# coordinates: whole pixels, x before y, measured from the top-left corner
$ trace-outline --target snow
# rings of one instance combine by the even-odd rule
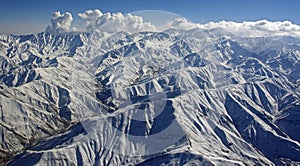
[[[1,162],[5,162],[9,165],[16,165],[24,163],[40,165],[72,165],[98,165],[160,165],[164,164],[255,165],[259,164],[278,165],[284,162],[299,163],[300,150],[299,137],[299,108],[300,98],[299,87],[300,77],[296,77],[299,70],[298,60],[300,56],[299,39],[276,38],[272,37],[256,38],[240,37],[238,32],[230,33],[223,29],[198,28],[192,29],[179,28],[158,32],[123,32],[111,33],[100,31],[56,34],[43,32],[35,35],[21,36],[0,35],[1,40],[0,105]],[[81,15],[90,22],[94,22],[96,17],[102,17],[100,11],[89,11]],[[270,22],[264,21],[259,25],[265,28],[276,30]],[[119,14],[110,17],[127,17]],[[211,24],[211,26],[223,26],[224,22],[219,25]],[[283,26],[283,22],[273,24]],[[240,26],[233,23],[227,25]]]

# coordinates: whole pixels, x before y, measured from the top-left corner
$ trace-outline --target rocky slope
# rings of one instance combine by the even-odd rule
[[[0,127],[1,138],[0,154],[1,162],[11,165],[33,164],[66,165],[159,165],[167,164],[182,165],[206,165],[234,165],[277,165],[300,164],[300,136],[298,132],[300,128],[299,106],[300,102],[299,79],[300,39],[289,37],[277,37],[253,38],[239,37],[220,28],[208,30],[197,28],[189,30],[180,30],[170,29],[163,32],[144,32],[134,33],[120,32],[113,34],[102,32],[55,34],[46,33],[24,36],[0,35],[0,56],[1,60],[0,85],[0,110],[1,114]]]

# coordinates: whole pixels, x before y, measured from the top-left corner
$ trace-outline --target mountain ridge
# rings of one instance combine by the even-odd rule
[[[1,135],[7,137],[1,141],[2,156],[11,160],[8,165],[13,165],[30,161],[36,164],[81,164],[85,163],[102,165],[117,164],[117,165],[179,163],[218,164],[225,163],[229,165],[236,163],[241,165],[299,163],[299,137],[297,132],[300,126],[298,112],[299,98],[299,79],[297,75],[297,64],[300,57],[299,40],[282,38],[242,38],[221,29],[203,30],[198,28],[190,30],[169,30],[162,32],[145,32],[135,33],[119,32],[115,34],[97,32],[61,35],[46,33],[24,36],[1,35],[1,63],[2,69],[0,78],[1,84]],[[255,46],[255,41],[273,40],[276,44],[266,47],[259,45]],[[269,62],[275,60],[286,62],[287,67],[283,69]],[[157,136],[161,137],[168,141],[156,142],[156,147],[150,140]],[[171,138],[165,134],[170,129],[171,133],[182,130]],[[249,39],[253,41],[254,46],[248,47]],[[11,156],[23,151],[12,161]],[[289,61],[285,61],[285,55],[291,55]],[[49,144],[50,149],[44,149],[44,144]],[[15,132],[11,129],[5,126],[15,126]],[[267,52],[258,51],[260,47]],[[276,146],[286,149],[280,151]],[[99,131],[108,131],[105,135]],[[277,56],[273,56],[274,49]],[[97,126],[98,130],[92,127]],[[13,152],[10,156],[9,151]]]

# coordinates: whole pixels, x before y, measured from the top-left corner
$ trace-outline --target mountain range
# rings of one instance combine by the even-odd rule
[[[205,29],[197,27],[190,29],[168,29],[160,32],[146,31],[133,33],[124,31],[113,33],[103,31],[56,33],[43,32],[30,35],[0,35],[0,118],[0,161],[5,165],[83,165],[296,165],[300,164],[300,56],[300,38],[293,36],[244,37],[222,28]]]

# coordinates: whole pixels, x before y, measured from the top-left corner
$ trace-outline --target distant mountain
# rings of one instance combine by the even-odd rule
[[[0,131],[1,135],[0,162],[10,165],[84,165],[203,165],[295,165],[300,164],[300,77],[300,39],[295,37],[240,37],[221,28],[207,29],[196,28],[191,30],[171,29],[161,32],[140,32],[136,33],[120,32],[114,34],[103,32],[53,34],[44,32],[38,34],[22,36],[10,35],[0,35],[0,113]]]

